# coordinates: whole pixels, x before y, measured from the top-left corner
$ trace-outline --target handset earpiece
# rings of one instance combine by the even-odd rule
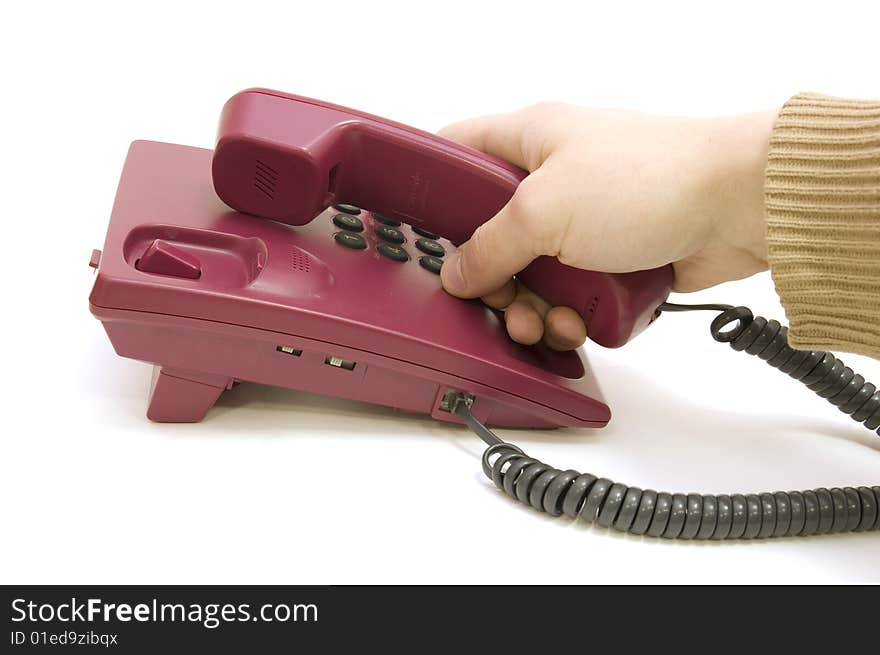
[[[507,202],[527,173],[498,159],[437,136],[401,124],[350,109],[276,91],[253,89],[236,94],[226,104],[222,112],[212,169],[215,191],[224,202],[236,210],[294,225],[306,224],[333,202],[349,203],[443,235],[457,245],[467,240],[478,226],[496,214]],[[570,306],[583,317],[592,340],[609,347],[621,346],[657,318],[656,308],[667,298],[672,282],[671,267],[625,274],[596,273],[566,266],[551,257],[540,257],[517,276],[552,305]]]

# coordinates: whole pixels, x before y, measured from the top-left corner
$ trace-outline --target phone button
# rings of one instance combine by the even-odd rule
[[[417,234],[428,239],[436,240],[440,237],[436,234],[417,226],[411,226],[411,229]]]
[[[405,239],[404,234],[396,228],[385,225],[381,225],[376,228],[375,233],[382,239],[391,243],[398,244],[404,243]]]
[[[342,203],[337,204],[333,204],[333,208],[339,211],[352,215],[357,215],[361,213],[361,209],[353,205]]]
[[[405,249],[399,246],[386,243],[382,243],[376,249],[384,256],[394,261],[401,262],[405,262],[409,260],[409,256]]]
[[[446,253],[444,247],[435,241],[425,238],[419,238],[415,243],[418,249],[427,254],[437,257],[443,257]]]
[[[421,257],[419,260],[419,264],[425,269],[435,274],[439,274],[443,264],[443,260],[438,257],[427,255]]]
[[[346,214],[336,214],[332,220],[335,225],[341,229],[359,232],[363,230],[364,228],[362,221],[354,216]]]
[[[385,225],[393,227],[399,227],[401,224],[401,222],[375,212],[371,212],[373,217],[379,222]]]
[[[337,243],[352,249],[365,249],[367,246],[365,239],[359,234],[345,231],[335,233],[334,238]]]
[[[202,273],[200,262],[192,253],[187,250],[174,245],[169,241],[157,238],[153,240],[144,253],[135,263],[135,268],[140,271],[150,273],[190,279],[198,279]]]

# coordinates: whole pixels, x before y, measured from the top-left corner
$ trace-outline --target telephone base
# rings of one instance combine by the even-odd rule
[[[232,211],[213,194],[210,150],[140,141],[131,146],[119,187],[103,251],[89,261],[99,269],[89,304],[119,355],[156,365],[147,417],[158,422],[200,422],[222,393],[233,381],[246,381],[378,404],[457,423],[462,420],[440,405],[451,389],[476,396],[473,411],[485,423],[506,427],[604,426],[611,416],[582,352],[556,352],[542,346],[525,347],[509,339],[501,316],[478,301],[463,301],[444,292],[435,266],[425,266],[454,251],[455,245],[440,236],[431,239],[407,224],[388,225],[388,218],[354,207],[326,210],[305,226],[293,227]]]

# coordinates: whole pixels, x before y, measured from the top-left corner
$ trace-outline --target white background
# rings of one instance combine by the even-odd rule
[[[246,86],[269,86],[358,108],[431,130],[457,119],[549,99],[668,113],[710,115],[775,107],[800,89],[860,97],[879,97],[878,3],[775,3],[399,2],[242,2],[16,3],[5,7],[2,30],[3,328],[3,423],[0,460],[0,583],[35,583],[799,582],[880,581],[880,534],[726,544],[671,543],[630,537],[556,520],[511,503],[481,476],[481,442],[461,429],[385,409],[245,384],[226,394],[202,424],[152,425],[145,417],[150,366],[117,357],[86,303],[94,275],[87,265],[91,249],[101,247],[124,154],[131,139],[151,139],[211,147],[219,109],[227,97]],[[880,483],[880,443],[877,438],[766,365],[711,342],[705,315],[670,315],[620,352],[586,347],[614,417],[608,429],[503,433],[535,455],[553,463],[659,489],[708,492],[753,491]],[[764,315],[783,317],[767,274],[691,298],[748,304]],[[879,363],[850,355],[844,359],[869,378],[880,379]]]

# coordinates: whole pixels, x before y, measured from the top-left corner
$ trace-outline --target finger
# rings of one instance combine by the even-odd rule
[[[511,112],[484,116],[457,122],[440,130],[439,135],[497,157],[530,171],[537,169],[546,158],[549,145],[546,141],[546,132],[540,129],[554,106],[554,103],[543,103]]]
[[[509,306],[514,300],[516,296],[516,285],[512,279],[508,279],[508,281],[500,288],[481,297],[481,299],[485,304],[494,309],[501,310]]]
[[[505,310],[505,322],[508,333],[513,340],[524,345],[533,345],[543,338],[544,322],[541,316],[532,305],[526,302],[515,301]]]
[[[576,349],[585,343],[587,335],[587,329],[581,317],[576,311],[569,307],[557,306],[549,310],[544,317],[544,341],[551,349],[563,351]]]
[[[516,283],[516,297],[505,311],[505,321],[508,333],[514,341],[528,345],[536,343],[541,340],[544,334],[545,317],[550,309],[549,304],[526,287],[520,283]]]
[[[541,297],[532,291],[522,283],[517,281],[515,286],[516,290],[516,296],[513,302],[525,303],[532,307],[538,314],[543,321],[552,307]]]
[[[542,169],[528,176],[519,186],[509,202],[493,217],[478,227],[469,239],[447,258],[441,270],[441,280],[445,289],[453,295],[466,298],[480,297],[498,289],[540,255],[555,254],[554,248],[558,248],[557,224],[552,219],[552,194],[546,190],[544,170]]]

